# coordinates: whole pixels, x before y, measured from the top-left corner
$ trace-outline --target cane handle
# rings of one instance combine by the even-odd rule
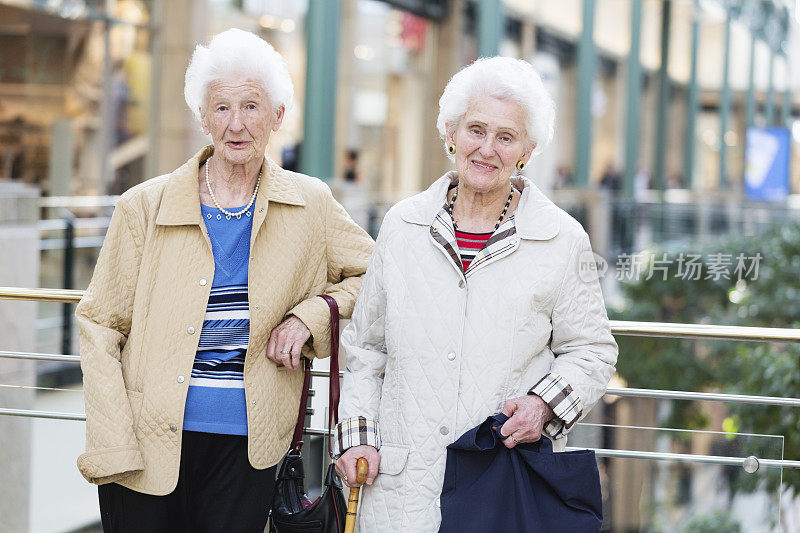
[[[368,472],[368,463],[366,459],[362,457],[358,459],[356,467],[357,471],[356,482],[360,485],[364,484],[366,480]]]

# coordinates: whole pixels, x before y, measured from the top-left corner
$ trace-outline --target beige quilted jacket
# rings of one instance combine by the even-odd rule
[[[155,178],[126,191],[117,205],[89,287],[76,310],[79,327],[87,419],[86,452],[78,458],[78,468],[86,479],[97,484],[116,482],[140,492],[163,496],[174,490],[178,477],[185,398],[214,274],[214,261],[210,241],[201,215],[198,186],[198,166],[214,152],[209,145],[173,173]],[[330,322],[327,304],[315,295],[325,292],[337,300],[343,317],[350,316],[374,243],[350,218],[322,181],[284,170],[267,158],[262,184],[255,202],[249,265],[250,340],[245,362],[244,379],[247,407],[249,460],[253,467],[263,469],[276,464],[287,450],[296,420],[303,375],[277,366],[264,355],[271,330],[290,314],[298,316],[312,332],[312,346],[303,351],[308,356],[329,356]]]

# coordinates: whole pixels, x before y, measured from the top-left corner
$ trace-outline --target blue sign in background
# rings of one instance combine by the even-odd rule
[[[789,193],[789,172],[791,135],[789,129],[777,127],[764,128],[751,126],[747,130],[745,164],[745,193],[748,199],[752,200],[777,202],[786,200]]]

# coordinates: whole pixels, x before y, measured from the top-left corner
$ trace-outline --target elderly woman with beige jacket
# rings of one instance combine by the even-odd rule
[[[355,460],[365,456],[370,467],[358,517],[360,532],[436,532],[441,521],[440,500],[448,445],[493,414],[503,411],[510,419],[501,427],[508,448],[549,436],[556,451],[564,451],[566,435],[603,395],[617,359],[617,347],[611,334],[589,240],[581,225],[552,203],[525,175],[530,157],[543,149],[553,136],[554,106],[536,71],[525,61],[497,57],[479,60],[453,76],[440,100],[438,127],[455,168],[433,183],[427,190],[392,207],[384,220],[351,322],[341,336],[347,360],[335,443],[341,454],[336,467],[347,483],[355,486]]]
[[[277,132],[292,97],[292,84],[283,59],[261,38],[239,30],[227,30],[196,50],[186,74],[185,100],[213,142],[172,173],[146,181],[123,194],[117,205],[91,282],[76,311],[80,332],[87,419],[86,451],[77,462],[86,480],[98,484],[102,520],[105,531],[264,531],[274,486],[275,468],[288,447],[296,421],[303,376],[299,357],[329,356],[330,321],[327,303],[316,295],[325,293],[335,298],[344,317],[351,313],[372,248],[372,239],[353,222],[322,181],[285,170],[264,156],[271,132]]]

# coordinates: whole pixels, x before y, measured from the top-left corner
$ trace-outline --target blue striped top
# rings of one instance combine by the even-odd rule
[[[247,435],[247,417],[243,375],[245,355],[249,342],[248,265],[252,224],[252,209],[239,219],[233,218],[229,220],[216,208],[200,205],[211,242],[215,263],[215,272],[188,389],[183,426],[185,430],[220,434]]]

